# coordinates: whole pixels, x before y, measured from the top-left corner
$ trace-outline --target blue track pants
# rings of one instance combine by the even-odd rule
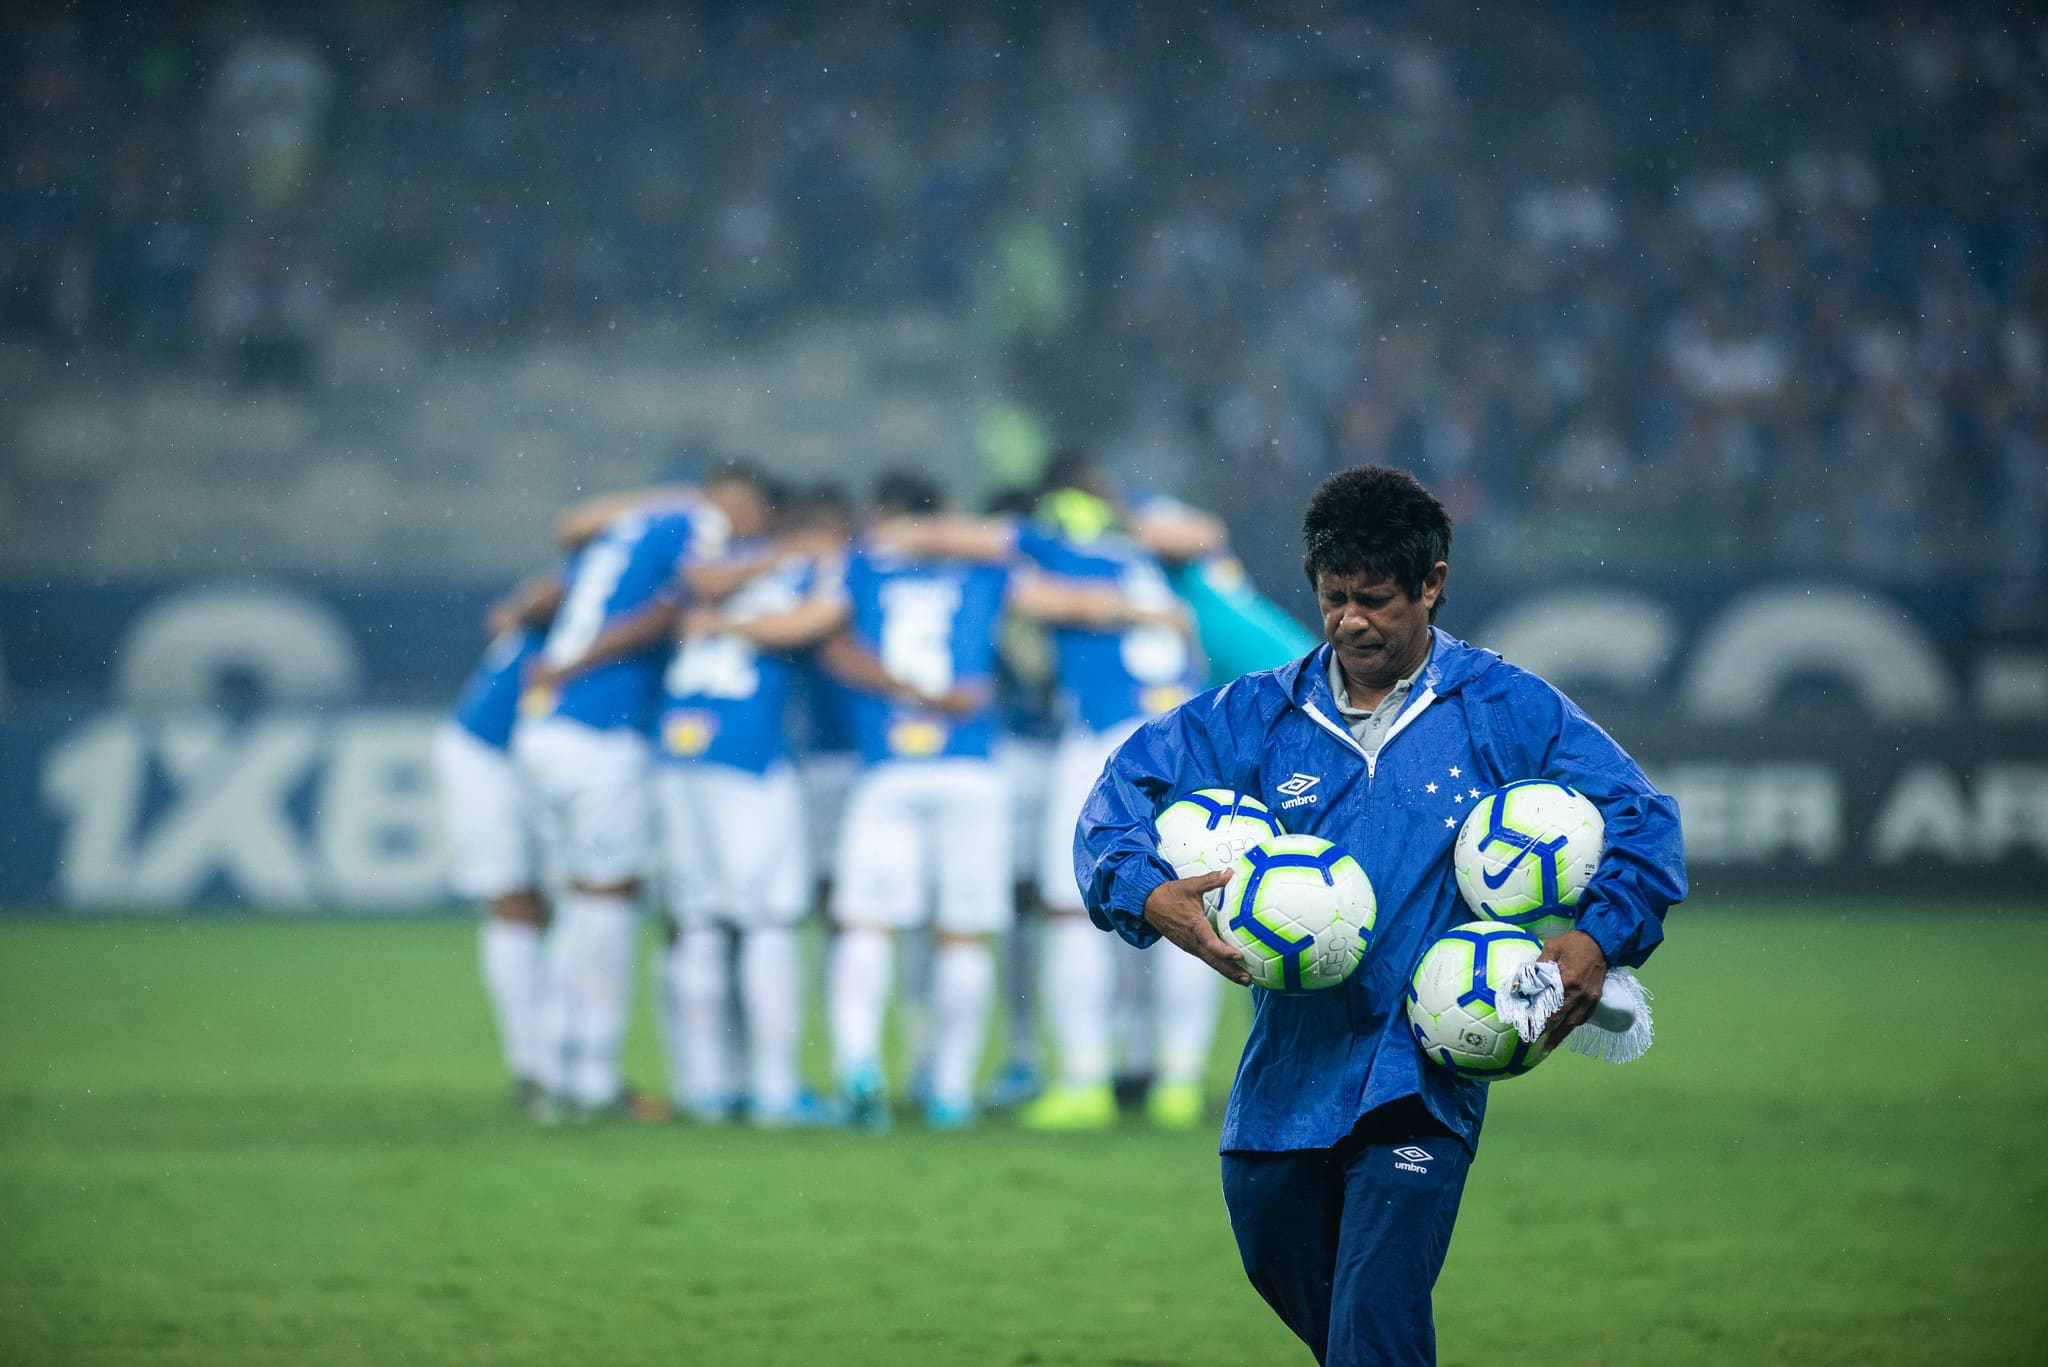
[[[1326,1367],[1390,1367],[1395,1364],[1434,1364],[1436,1352],[1430,1294],[1445,1258],[1470,1162],[1470,1153],[1412,1098],[1374,1111],[1343,1141],[1329,1149],[1276,1152],[1228,1151],[1222,1158],[1223,1191],[1244,1267],[1255,1288]]]

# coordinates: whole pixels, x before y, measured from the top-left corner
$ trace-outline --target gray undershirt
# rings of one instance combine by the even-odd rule
[[[1359,711],[1350,705],[1343,675],[1336,653],[1332,650],[1328,664],[1328,677],[1340,717],[1369,759],[1375,759],[1391,728],[1402,712],[1411,696],[1416,682],[1428,663],[1428,654],[1412,673],[1396,683],[1376,707]]]

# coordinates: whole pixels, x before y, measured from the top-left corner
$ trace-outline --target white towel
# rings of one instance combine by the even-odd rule
[[[1643,1056],[1653,1041],[1653,1024],[1649,1004],[1652,994],[1628,969],[1611,969],[1605,978],[1601,1000],[1589,1020],[1566,1037],[1566,1045],[1575,1052],[1617,1063],[1631,1062]],[[1527,1043],[1541,1038],[1548,1023],[1562,1007],[1564,997],[1560,970],[1554,962],[1533,961],[1518,968],[1497,1001],[1498,1012]]]

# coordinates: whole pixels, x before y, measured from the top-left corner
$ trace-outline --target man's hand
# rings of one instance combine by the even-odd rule
[[[725,627],[721,611],[717,605],[698,603],[684,610],[676,633],[682,637],[704,637],[719,633]]]
[[[522,686],[524,690],[556,692],[570,676],[570,671],[535,658],[528,663],[522,674]]]
[[[1545,945],[1538,961],[1555,962],[1559,967],[1564,993],[1564,1003],[1554,1018],[1547,1034],[1548,1045],[1554,1047],[1589,1018],[1599,1003],[1608,967],[1604,954],[1597,942],[1585,932],[1573,930],[1555,937]]]
[[[1149,895],[1143,909],[1144,918],[1158,933],[1181,949],[1197,957],[1235,984],[1249,985],[1252,979],[1239,950],[1219,936],[1210,922],[1204,895],[1227,884],[1233,871],[1226,869],[1162,884]]]
[[[960,684],[942,693],[931,693],[907,685],[904,690],[907,700],[925,708],[953,717],[965,717],[985,707],[990,699],[989,690],[984,686]]]

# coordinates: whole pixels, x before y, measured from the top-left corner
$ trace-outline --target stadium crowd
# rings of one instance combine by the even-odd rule
[[[867,6],[344,4],[265,21],[236,6],[11,11],[4,25],[12,180],[0,205],[0,326],[172,363],[204,353],[249,384],[314,384],[332,310],[370,297],[417,310],[450,348],[599,327],[621,309],[675,306],[755,329],[795,312],[917,299],[970,313],[1003,344],[1014,386],[1052,429],[1097,432],[1128,474],[1228,510],[1244,544],[1284,543],[1306,488],[1358,458],[1411,467],[1447,496],[1474,568],[1583,566],[1842,567],[1882,577],[1983,576],[2038,609],[2048,551],[2048,408],[2043,391],[2048,26],[2037,16],[1937,5],[1576,4],[1479,10],[1402,5],[1032,6],[972,1]]]

